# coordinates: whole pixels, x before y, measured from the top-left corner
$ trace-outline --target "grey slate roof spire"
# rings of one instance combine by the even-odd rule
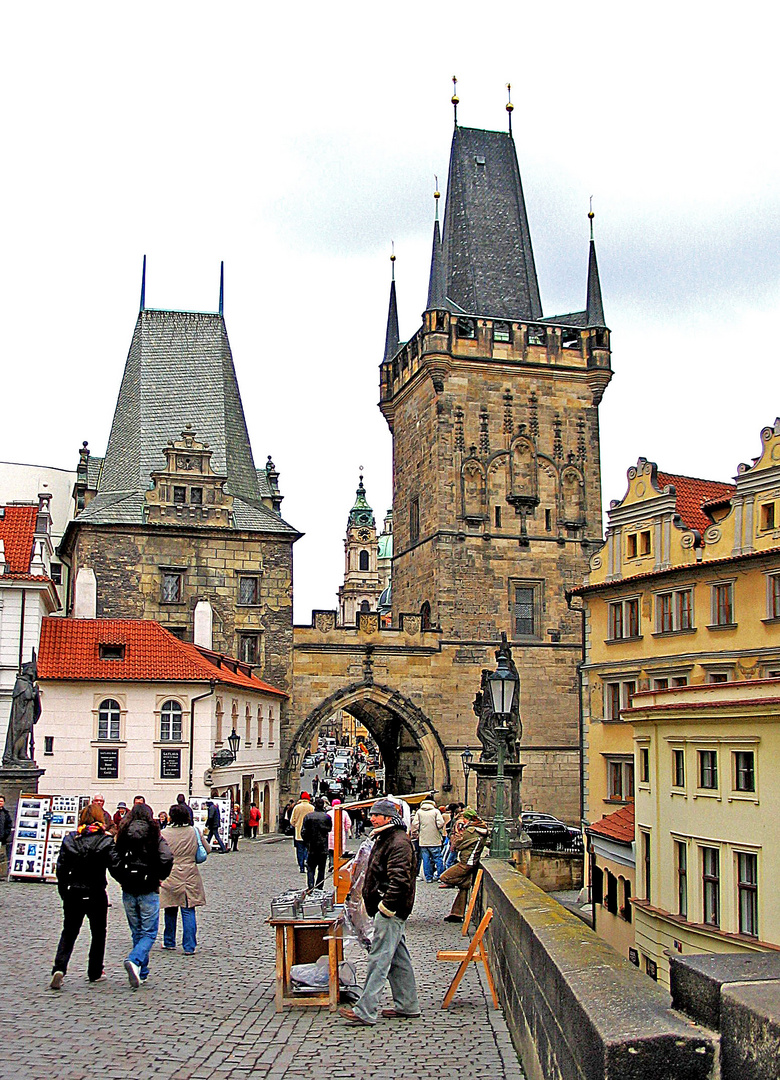
[[[453,134],[443,235],[443,269],[444,289],[448,307],[473,315],[523,320],[540,320],[542,311],[528,222],[514,141],[508,133],[482,130],[456,126]]]
[[[234,498],[234,527],[298,534],[264,504],[255,467],[228,336],[222,316],[218,313],[184,312],[142,309],[139,313],[129,349],[97,492],[77,520],[101,523],[142,523],[145,519],[145,493],[151,485],[151,474],[165,468],[164,446],[178,438],[185,425],[190,423],[200,441],[207,442],[213,454],[211,463],[215,473],[227,476],[226,489]]]
[[[586,314],[586,326],[606,327],[603,308],[602,298],[593,231],[593,221],[594,215],[592,209],[589,212],[590,228],[589,263],[588,268]]]
[[[444,272],[444,261],[439,222],[437,213],[434,227],[429,285],[426,306],[426,310],[446,308],[446,294]]]
[[[385,362],[391,359],[396,354],[400,342],[395,279],[394,274],[395,254],[391,254],[392,274],[384,355]]]

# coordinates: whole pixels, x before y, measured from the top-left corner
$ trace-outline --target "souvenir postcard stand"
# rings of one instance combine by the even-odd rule
[[[193,812],[194,826],[199,829],[205,838],[206,830],[206,821],[208,809],[205,802],[210,801],[218,807],[220,812],[220,821],[219,834],[225,847],[229,847],[229,832],[231,808],[231,799],[224,797],[206,797],[202,798],[190,798],[189,805]]]
[[[55,876],[56,862],[64,836],[77,828],[79,814],[83,806],[89,802],[89,796],[57,796],[22,793],[19,798],[9,871],[9,878],[33,880],[52,880]]]

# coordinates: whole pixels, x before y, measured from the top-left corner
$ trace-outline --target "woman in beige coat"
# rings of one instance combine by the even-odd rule
[[[170,827],[166,829],[166,839],[175,859],[170,876],[160,885],[160,907],[164,909],[164,926],[163,949],[176,949],[177,911],[181,908],[182,920],[182,946],[185,954],[192,955],[197,948],[195,908],[206,903],[204,886],[196,863],[196,854],[198,846],[198,832],[190,823],[188,809],[183,805],[176,804],[170,808]]]

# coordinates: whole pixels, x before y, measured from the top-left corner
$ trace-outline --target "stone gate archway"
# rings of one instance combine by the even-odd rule
[[[439,735],[422,710],[397,690],[367,680],[347,686],[332,693],[311,710],[292,733],[285,755],[285,773],[291,778],[291,756],[294,751],[303,752],[311,743],[317,731],[335,712],[346,711],[367,728],[379,747],[386,770],[386,789],[400,794],[416,790],[450,790],[450,772],[446,752]]]

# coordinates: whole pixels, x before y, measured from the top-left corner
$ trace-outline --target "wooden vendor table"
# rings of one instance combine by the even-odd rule
[[[339,981],[338,966],[343,958],[342,931],[335,918],[331,917],[299,919],[292,918],[282,919],[269,918],[268,922],[276,930],[276,991],[275,995],[276,1011],[281,1012],[290,1007],[328,1006],[332,1012],[339,1006]],[[295,992],[292,987],[290,972],[294,965],[315,962],[322,955],[329,955],[329,982],[327,991],[315,992]]]

